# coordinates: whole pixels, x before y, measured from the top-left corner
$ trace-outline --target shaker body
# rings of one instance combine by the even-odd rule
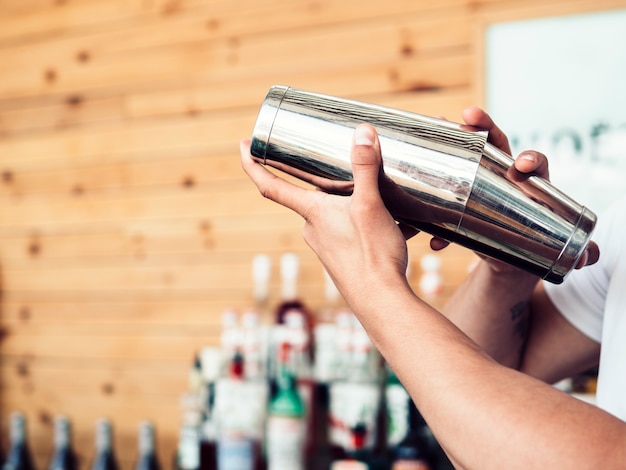
[[[385,204],[396,220],[431,234],[516,266],[554,283],[560,283],[574,267],[589,242],[596,218],[592,212],[572,200],[545,180],[534,176],[522,178],[511,169],[513,158],[487,143],[487,134],[459,124],[394,109],[275,85],[269,91],[260,109],[251,142],[251,154],[257,161],[285,172],[331,193],[350,194],[352,190],[350,152],[353,133],[357,125],[365,122],[375,126],[379,136],[386,179],[380,189]]]

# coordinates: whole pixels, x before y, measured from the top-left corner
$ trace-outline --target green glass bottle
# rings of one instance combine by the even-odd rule
[[[290,350],[288,343],[283,343],[280,348],[278,361],[277,380],[277,391],[269,405],[267,427],[267,454],[268,470],[304,470],[305,466],[304,457],[304,450],[306,426],[306,409],[296,386],[296,381],[288,366],[288,361]]]

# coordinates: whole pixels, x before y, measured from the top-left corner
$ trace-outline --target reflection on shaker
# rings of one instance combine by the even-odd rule
[[[521,268],[555,283],[560,283],[574,267],[587,246],[596,221],[595,215],[544,180],[535,176],[521,178],[510,170],[514,159],[487,142],[487,134],[459,124],[371,104],[280,86],[272,86],[262,104],[252,136],[251,153],[256,160],[287,173],[331,193],[350,194],[352,190],[350,149],[354,128],[364,121],[372,124],[379,134],[386,178],[380,189],[386,205],[397,221]]]

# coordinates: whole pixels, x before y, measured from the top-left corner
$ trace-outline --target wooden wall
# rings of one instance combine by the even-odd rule
[[[168,469],[178,436],[180,394],[185,390],[188,365],[197,348],[217,341],[221,311],[227,307],[244,308],[252,303],[251,260],[256,253],[269,253],[274,263],[270,307],[279,301],[278,260],[288,250],[301,254],[300,294],[313,309],[324,307],[322,267],[301,240],[302,222],[289,211],[262,199],[240,169],[237,141],[250,135],[260,102],[271,84],[282,84],[384,104],[456,120],[464,106],[481,103],[481,31],[489,21],[626,6],[626,1],[502,0],[89,0],[1,0],[0,5],[0,267],[2,298],[0,317],[0,415],[5,446],[7,415],[14,409],[27,413],[31,441],[40,469],[46,464],[51,448],[51,418],[60,412],[72,417],[84,469],[92,455],[95,418],[108,415],[115,424],[117,450],[125,470],[134,459],[137,422],[147,417],[157,423],[161,459]],[[465,274],[473,255],[459,248],[449,248],[443,257],[444,298]],[[429,251],[425,235],[411,241],[412,281],[418,283],[420,256]]]

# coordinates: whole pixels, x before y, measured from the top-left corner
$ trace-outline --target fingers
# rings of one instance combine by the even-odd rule
[[[433,251],[439,251],[445,248],[450,245],[450,242],[441,238],[437,237],[433,237],[430,241],[430,246]]]
[[[404,236],[405,240],[408,240],[416,235],[420,232],[420,230],[414,227],[409,225],[402,222],[398,222],[398,227],[401,231],[403,236]]]
[[[545,155],[536,151],[523,151],[516,159],[514,165],[516,169],[522,173],[529,174],[533,174],[546,179],[549,179],[549,172],[548,161]]]
[[[511,151],[508,139],[505,133],[498,127],[487,113],[479,107],[474,106],[465,109],[462,113],[462,116],[466,124],[478,128],[483,129],[489,132],[488,141],[510,155]]]
[[[379,180],[382,170],[382,159],[380,151],[380,145],[377,134],[374,128],[367,124],[362,124],[355,129],[351,153],[351,157],[354,185],[354,198],[362,202],[378,204],[382,202],[379,189]]]
[[[506,134],[497,126],[489,115],[482,109],[478,107],[469,107],[464,110],[462,114],[464,120],[467,124],[477,128],[483,129],[489,131],[489,142],[504,151],[510,154],[510,146]],[[548,161],[544,154],[534,151],[525,151],[518,156],[515,161],[515,169],[524,174],[533,174],[541,177],[547,179],[549,178]]]
[[[250,155],[250,140],[242,140],[240,144],[241,160],[242,166],[244,170],[257,187],[260,193],[265,197],[294,211],[306,219],[308,208],[310,205],[310,200],[315,193],[290,183],[278,177],[269,171],[262,165],[254,161]]]
[[[599,259],[600,255],[600,251],[598,245],[593,241],[589,243],[589,244],[586,250],[581,257],[577,264],[576,269],[579,269],[585,266],[591,265],[596,263]]]

